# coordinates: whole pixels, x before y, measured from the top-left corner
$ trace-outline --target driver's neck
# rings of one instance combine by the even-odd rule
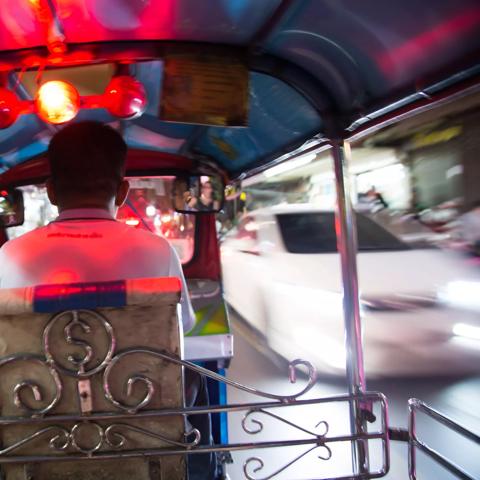
[[[58,206],[59,213],[69,210],[82,209],[99,209],[107,211],[111,215],[115,217],[117,212],[117,207],[115,204],[115,199],[108,202],[87,201],[82,201],[68,202],[60,204]]]

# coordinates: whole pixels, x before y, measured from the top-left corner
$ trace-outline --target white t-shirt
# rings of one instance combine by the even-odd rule
[[[54,222],[25,234],[4,244],[0,250],[0,288],[10,288],[59,283],[98,282],[137,278],[162,277],[177,277],[182,281],[181,308],[183,327],[185,332],[191,329],[194,323],[194,315],[179,258],[167,240],[144,230],[138,230],[114,219],[108,211],[100,209],[76,209],[62,212]]]

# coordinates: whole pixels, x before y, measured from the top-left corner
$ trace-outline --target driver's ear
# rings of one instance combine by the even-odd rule
[[[129,191],[129,184],[128,180],[123,179],[125,180],[122,180],[117,190],[117,193],[115,199],[115,206],[120,207],[123,205],[127,198]]]
[[[52,205],[58,205],[56,195],[53,186],[52,180],[49,178],[48,180],[47,178],[46,184],[47,194],[48,198]]]

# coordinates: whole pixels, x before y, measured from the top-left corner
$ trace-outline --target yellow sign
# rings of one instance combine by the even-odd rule
[[[443,130],[439,130],[431,132],[427,134],[421,133],[416,134],[413,139],[413,143],[415,148],[419,148],[428,146],[449,141],[458,136],[462,133],[462,126],[452,126],[454,127],[447,128]]]
[[[160,110],[160,118],[165,121],[232,127],[247,126],[248,116],[249,74],[247,66],[240,60],[218,55],[203,55],[174,54],[166,56]]]

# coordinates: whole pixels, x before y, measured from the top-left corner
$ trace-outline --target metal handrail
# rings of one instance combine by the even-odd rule
[[[303,446],[307,449],[265,477],[260,472],[264,467],[264,461],[258,456],[248,457],[243,466],[246,480],[266,480],[275,477],[310,453],[315,451],[318,458],[327,462],[332,456],[330,445],[348,442],[353,446],[358,442],[366,443],[376,440],[382,442],[382,464],[380,469],[359,474],[354,472],[345,476],[322,478],[322,480],[345,480],[382,478],[390,471],[390,452],[388,428],[388,408],[385,396],[378,392],[368,392],[360,395],[343,394],[334,396],[302,400],[298,399],[288,403],[276,401],[184,408],[169,408],[128,413],[124,411],[114,412],[93,412],[89,415],[75,414],[48,415],[44,416],[2,417],[0,423],[3,428],[12,425],[39,426],[40,428],[0,451],[0,464],[42,462],[95,460],[138,457],[204,454],[295,446]],[[241,425],[244,432],[253,436],[265,430],[262,416],[288,426],[303,433],[302,438],[266,440],[207,445],[200,445],[201,434],[196,429],[185,433],[185,442],[179,442],[155,431],[121,421],[151,418],[160,418],[223,412],[236,412],[245,411]],[[380,410],[378,430],[329,436],[329,423],[323,420],[312,429],[299,425],[272,411],[282,410],[305,405],[325,405],[339,402],[352,403],[372,402],[379,405]],[[128,448],[128,432],[160,440],[159,447],[140,448]],[[93,448],[82,448],[76,441],[76,431],[82,428],[94,428]],[[50,448],[50,452],[27,455],[18,451],[31,442],[40,440]]]
[[[480,436],[464,427],[431,407],[418,399],[413,398],[408,401],[409,415],[409,447],[408,451],[409,477],[412,480],[417,480],[416,469],[417,471],[416,453],[416,449],[420,450],[425,454],[457,477],[463,480],[474,480],[476,479],[460,467],[449,460],[444,456],[417,438],[416,427],[416,413],[420,412],[478,445],[480,445]]]

